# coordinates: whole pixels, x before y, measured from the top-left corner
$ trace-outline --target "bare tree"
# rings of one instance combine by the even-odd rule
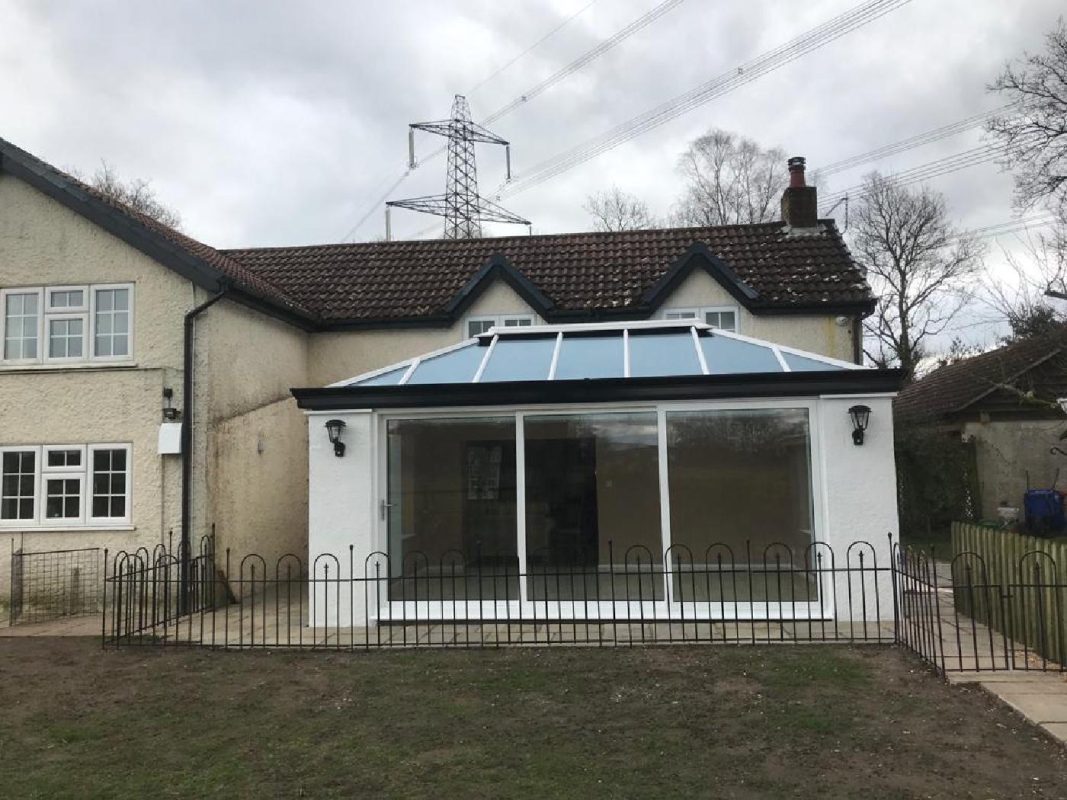
[[[868,278],[878,299],[875,311],[864,323],[866,337],[865,354],[878,367],[899,366],[908,380],[913,376],[930,338],[944,331],[969,298],[968,285],[980,266],[983,248],[975,237],[962,234],[949,222],[944,197],[927,189],[912,190],[896,185],[877,173],[866,176],[852,225],[852,248],[868,271]]]
[[[1055,286],[1062,286],[1067,275],[1067,255],[1048,236],[1028,236],[1023,242],[1022,255],[1001,248],[1008,272],[995,275],[987,273],[981,283],[981,300],[995,313],[997,321],[1006,320],[1010,328],[1010,335],[1004,338],[1004,343],[1043,334],[1063,324],[1065,315],[1050,301],[1050,296],[1055,296]]]
[[[686,188],[676,207],[674,218],[675,224],[705,226],[764,222],[778,219],[778,201],[783,187],[785,154],[780,148],[764,149],[754,141],[729,132],[715,129],[693,141],[680,158],[678,169],[686,181]]]
[[[594,229],[598,231],[621,231],[645,229],[655,227],[656,222],[646,203],[638,197],[613,186],[610,190],[594,193],[588,196],[582,208],[593,218]]]
[[[995,117],[988,125],[988,130],[1006,149],[1005,164],[1016,172],[1016,199],[1021,206],[1028,207],[1042,200],[1061,207],[1067,204],[1067,30],[1061,18],[1056,29],[1047,35],[1045,52],[1037,54],[1024,53],[1021,59],[1008,64],[989,89],[1004,95],[1012,102],[1005,114]]]
[[[90,186],[111,201],[124,205],[136,212],[143,214],[169,227],[181,230],[181,219],[179,214],[161,203],[157,198],[149,182],[142,179],[123,180],[115,168],[105,160],[101,160],[101,165],[87,182]],[[81,180],[86,180],[75,170],[67,170],[73,175]]]

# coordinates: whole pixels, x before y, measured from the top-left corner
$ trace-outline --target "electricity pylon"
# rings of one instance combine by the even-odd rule
[[[389,208],[396,207],[445,217],[444,239],[481,238],[481,221],[530,225],[529,221],[480,196],[478,192],[475,153],[475,143],[503,145],[506,153],[507,177],[510,181],[510,143],[472,121],[468,104],[465,96],[455,95],[450,119],[439,121],[414,123],[409,126],[409,167],[415,169],[414,130],[420,130],[446,137],[448,142],[446,191],[442,194],[386,202],[386,238],[391,239]]]

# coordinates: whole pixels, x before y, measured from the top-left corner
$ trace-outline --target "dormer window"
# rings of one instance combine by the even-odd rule
[[[94,285],[11,288],[0,290],[0,366],[17,366],[38,364],[61,365],[101,361],[126,361],[132,357],[132,324],[133,284],[101,284]]]
[[[733,332],[738,332],[738,318],[737,307],[726,307],[701,307],[665,309],[658,317],[666,320],[693,319],[699,320],[715,328]]]
[[[469,317],[465,323],[466,338],[471,338],[486,332],[494,327],[525,327],[534,325],[535,316],[528,314],[498,314],[494,315],[482,315]]]

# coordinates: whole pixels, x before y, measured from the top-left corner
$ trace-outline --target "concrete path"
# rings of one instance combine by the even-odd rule
[[[11,626],[0,627],[0,638],[9,637],[16,638],[20,637],[91,636],[101,637],[101,619],[99,613],[89,616],[63,618],[46,622],[22,624]]]
[[[946,676],[952,684],[975,683],[1001,700],[1054,737],[1067,745],[1067,674],[1056,672],[1006,671],[1002,672],[968,673],[950,673]]]

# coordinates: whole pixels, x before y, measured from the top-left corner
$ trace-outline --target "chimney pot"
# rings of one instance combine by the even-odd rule
[[[816,226],[818,217],[816,188],[807,186],[805,178],[805,169],[806,161],[804,157],[796,156],[788,159],[789,183],[782,196],[781,205],[782,221],[793,228],[812,228]]]

